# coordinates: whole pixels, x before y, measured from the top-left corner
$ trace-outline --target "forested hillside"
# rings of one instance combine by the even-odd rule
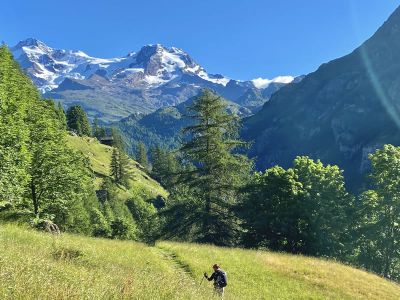
[[[186,101],[176,106],[170,106],[159,109],[146,115],[140,114],[133,114],[128,117],[123,119],[115,124],[123,135],[125,140],[128,144],[129,151],[134,154],[139,143],[144,143],[148,149],[159,147],[169,149],[173,149],[179,147],[182,137],[182,132],[183,128],[191,124],[190,118],[187,118],[188,113],[188,108],[201,93],[199,94],[186,100]],[[233,102],[224,99],[227,111],[242,118],[249,115],[250,111]]]
[[[155,206],[159,201],[163,206],[167,192],[144,172],[144,168],[115,148],[102,145],[94,138],[71,136],[67,133],[67,127],[82,135],[91,135],[91,129],[84,112],[75,107],[65,115],[62,107],[49,100],[43,100],[29,79],[24,75],[6,47],[0,48],[0,81],[1,115],[0,125],[3,133],[0,139],[1,168],[0,185],[0,218],[7,221],[28,222],[33,226],[39,228],[54,224],[62,231],[66,231],[112,238],[148,240],[148,234],[160,226],[155,215],[157,211]],[[118,161],[119,167],[123,168],[123,182],[117,181],[112,175],[112,151],[118,152],[125,161]]]

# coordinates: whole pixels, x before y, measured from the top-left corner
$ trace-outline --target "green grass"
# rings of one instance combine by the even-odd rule
[[[96,188],[100,188],[103,178],[111,176],[109,168],[111,160],[112,151],[112,147],[99,143],[95,138],[72,136],[68,136],[68,142],[73,148],[82,152],[85,156],[89,158],[91,165],[91,167],[97,177],[95,181]],[[133,188],[127,189],[120,187],[118,193],[121,200],[127,199],[132,196],[132,193],[140,193],[145,199],[155,197],[159,195],[166,197],[167,193],[160,185],[159,183],[151,178],[144,172],[142,167],[134,160],[130,159],[130,166],[129,170],[130,176],[130,186]]]
[[[107,240],[64,234],[58,237],[10,225],[0,225],[0,299],[212,299],[212,284],[205,281],[200,285],[203,271],[209,271],[212,263],[219,262],[227,272],[229,280],[225,299],[400,299],[400,286],[372,274],[325,260],[261,251],[222,248],[205,245],[160,242],[154,248],[136,242]]]

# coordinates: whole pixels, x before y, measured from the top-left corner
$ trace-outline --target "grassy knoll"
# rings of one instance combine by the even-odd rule
[[[58,237],[9,225],[0,225],[0,299],[212,299],[212,285],[205,281],[200,285],[203,271],[210,271],[210,265],[218,261],[228,272],[229,282],[225,299],[400,299],[400,286],[372,274],[333,262],[319,259],[260,251],[221,248],[212,246],[166,242],[160,242],[154,248],[138,243],[123,241],[107,240],[64,234]]]

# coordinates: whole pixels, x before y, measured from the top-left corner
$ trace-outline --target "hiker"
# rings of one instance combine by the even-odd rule
[[[214,281],[214,289],[215,293],[222,297],[224,293],[224,289],[227,285],[227,277],[226,272],[221,269],[218,264],[214,264],[213,267],[214,272],[213,273],[209,278],[207,274],[208,273],[204,273],[204,277],[209,281],[215,280]]]

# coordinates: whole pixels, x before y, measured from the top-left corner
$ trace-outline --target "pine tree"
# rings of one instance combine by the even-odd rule
[[[126,152],[126,146],[122,136],[118,128],[114,127],[111,127],[111,135],[113,139],[113,146],[120,150],[121,151]]]
[[[59,120],[61,129],[67,130],[67,121],[66,114],[61,103],[62,102],[58,102],[56,109],[56,113]]]
[[[74,130],[79,136],[91,136],[92,133],[88,119],[86,114],[82,107],[78,105],[74,105],[76,106],[71,106],[67,111],[67,121],[68,127],[70,130]]]
[[[152,176],[166,188],[170,188],[177,183],[178,177],[180,170],[180,165],[174,153],[170,151],[161,148],[157,146],[157,147],[152,148],[151,152],[152,166]]]
[[[106,134],[105,129],[101,126],[99,125],[99,121],[97,117],[95,117],[92,124],[92,135],[98,139],[100,140],[101,138],[106,136]]]
[[[149,168],[149,164],[148,159],[146,145],[145,147],[144,143],[140,142],[138,145],[137,149],[136,158],[139,164],[141,164],[147,171]]]
[[[129,158],[127,154],[125,152],[121,151],[120,150],[119,157],[119,183],[127,187],[129,186],[129,175],[130,177],[129,170]]]
[[[121,174],[120,165],[121,167],[120,160],[120,154],[118,149],[117,148],[113,148],[110,167],[111,171],[111,175],[115,181],[119,183],[121,179]]]
[[[187,173],[184,179],[194,196],[202,202],[200,218],[200,232],[197,239],[204,242],[225,245],[230,245],[234,243],[237,236],[238,222],[232,212],[232,208],[238,198],[238,190],[248,179],[253,164],[245,156],[234,153],[235,149],[246,144],[237,139],[239,122],[238,117],[227,112],[227,103],[221,98],[206,89],[193,103],[188,109],[194,124],[183,129],[187,137],[181,149],[186,159],[194,165],[195,169]],[[198,216],[194,216],[192,220],[198,220]]]
[[[151,154],[151,160],[152,168],[151,173],[153,177],[154,178],[159,182],[164,185],[163,179],[162,179],[165,172],[166,167],[165,164],[165,156],[163,150],[158,146],[151,148],[150,152]]]

